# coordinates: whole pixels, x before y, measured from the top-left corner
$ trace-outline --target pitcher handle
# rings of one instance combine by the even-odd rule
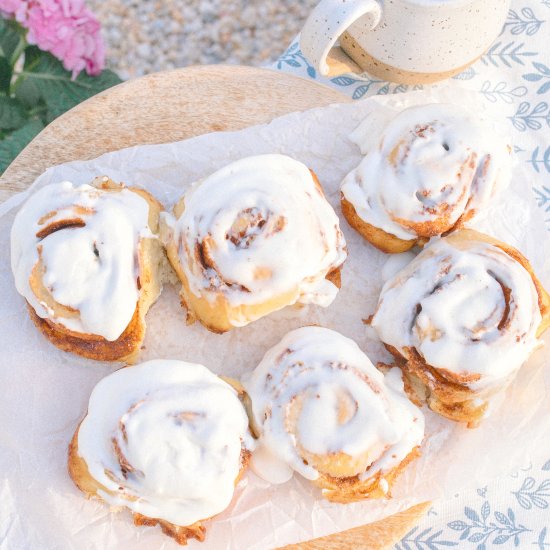
[[[379,0],[321,0],[306,21],[301,33],[300,42],[301,50],[312,65],[320,74],[325,76],[329,74],[329,67],[327,60],[329,53],[342,33],[358,19],[366,14],[370,14],[370,30],[374,29],[380,21],[382,12]]]

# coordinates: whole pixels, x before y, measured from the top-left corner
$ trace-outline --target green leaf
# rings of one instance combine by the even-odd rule
[[[0,129],[5,130],[20,128],[25,122],[27,118],[27,114],[22,104],[14,98],[0,96]]]
[[[17,55],[24,43],[24,30],[15,21],[3,19],[0,18],[0,56],[5,57],[12,66],[15,63]]]
[[[36,65],[40,60],[41,55],[43,52],[36,46],[30,45],[25,48],[24,53],[25,53],[24,60],[24,70],[32,70],[32,67]]]
[[[13,70],[11,65],[8,60],[4,57],[0,57],[0,93],[9,94],[10,86],[12,75]]]
[[[108,70],[104,70],[101,74],[96,77],[91,77],[82,71],[75,81],[49,81],[44,85],[45,90],[42,96],[48,107],[49,114],[52,120],[66,111],[92,96],[121,82],[118,76],[114,73]]]
[[[36,107],[39,103],[41,99],[40,85],[40,81],[36,79],[28,78],[24,76],[19,76],[14,85],[15,96],[24,104],[30,108]],[[41,52],[37,46],[30,46],[25,49],[24,68],[25,72],[31,72],[40,62],[40,56]]]
[[[29,108],[33,108],[37,107],[41,100],[42,95],[40,90],[41,80],[34,78],[28,78],[24,75],[18,77],[13,87],[15,92],[15,96],[24,104]],[[31,72],[40,65],[42,52],[37,46],[28,46],[24,52],[24,73]]]
[[[83,70],[75,80],[71,80],[71,73],[65,70],[60,61],[48,53],[41,51],[34,47],[30,47],[25,50],[25,66],[14,87],[16,97],[29,106],[36,106],[40,100],[44,101],[48,108],[48,121],[52,120],[71,108],[101,91],[121,82],[118,76],[113,72],[106,70],[96,77],[90,77]]]
[[[44,125],[38,120],[31,120],[21,128],[13,132],[2,140],[0,143],[0,174],[4,171],[26,145],[40,132]]]

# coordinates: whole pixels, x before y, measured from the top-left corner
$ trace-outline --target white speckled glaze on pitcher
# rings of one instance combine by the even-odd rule
[[[303,28],[300,42],[303,53],[317,70],[324,75],[328,74],[327,56],[338,39],[345,33],[341,43],[342,49],[363,68],[383,66],[390,78],[394,68],[399,75],[407,74],[409,80],[414,80],[414,74],[425,75],[440,74],[444,78],[473,62],[483,53],[500,33],[508,11],[509,0],[322,0],[310,15]]]

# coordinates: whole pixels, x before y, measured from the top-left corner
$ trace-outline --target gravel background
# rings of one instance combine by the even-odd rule
[[[276,59],[299,31],[305,19],[318,0],[88,0],[87,3],[103,24],[103,35],[106,42],[108,66],[125,79],[156,71],[196,64],[226,63],[231,64],[262,65]]]

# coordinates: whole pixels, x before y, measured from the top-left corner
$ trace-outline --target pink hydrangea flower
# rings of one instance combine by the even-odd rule
[[[27,39],[30,44],[35,44],[41,49],[51,53],[63,62],[64,67],[72,73],[74,79],[84,68],[89,75],[98,75],[104,67],[105,61],[104,45],[100,33],[100,24],[94,15],[85,5],[84,0],[0,0],[0,11],[16,18],[28,31]]]
[[[26,3],[19,0],[0,0],[0,15],[3,13],[9,16],[15,17],[17,21],[22,22],[26,19],[26,10],[27,8]]]
[[[9,15],[14,15],[17,10],[21,4],[21,0],[0,0],[0,11],[1,11]]]

